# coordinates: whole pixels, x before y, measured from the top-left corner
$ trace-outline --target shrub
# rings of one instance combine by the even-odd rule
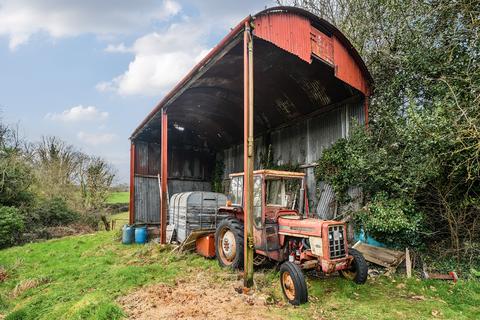
[[[24,229],[24,222],[20,213],[19,210],[13,207],[0,206],[0,248],[11,246],[15,244],[19,241],[21,234]]]
[[[355,214],[355,219],[359,225],[363,226],[365,232],[378,240],[390,245],[399,247],[408,246],[418,246],[421,242],[423,214],[415,211],[413,204],[409,203],[402,199],[398,198],[389,198],[386,193],[378,193],[365,208],[365,210],[360,211]]]
[[[57,226],[66,225],[70,224],[79,220],[80,216],[78,213],[70,209],[67,204],[63,199],[57,198],[49,200],[42,200],[32,214],[33,219],[37,220],[40,225],[47,226]]]

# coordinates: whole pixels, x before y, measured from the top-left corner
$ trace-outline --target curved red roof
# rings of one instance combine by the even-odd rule
[[[328,22],[303,9],[292,7],[274,7],[260,12],[253,16],[248,16],[234,28],[164,97],[135,130],[132,135],[132,139],[148,124],[163,107],[172,104],[196,81],[213,65],[223,56],[237,44],[246,22],[252,23],[254,36],[272,44],[310,64],[315,60],[323,62],[326,68],[330,67],[334,77],[366,96],[370,94],[373,82],[372,78],[359,54],[348,40],[338,29]]]

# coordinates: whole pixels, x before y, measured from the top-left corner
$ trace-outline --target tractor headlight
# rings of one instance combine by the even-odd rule
[[[309,241],[311,250],[313,254],[319,257],[323,257],[323,251],[322,242],[322,238],[320,237],[309,237]]]

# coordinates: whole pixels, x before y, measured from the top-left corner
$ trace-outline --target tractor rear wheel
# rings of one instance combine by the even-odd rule
[[[349,247],[348,251],[349,255],[353,256],[353,260],[350,265],[349,269],[343,270],[340,271],[340,275],[347,279],[351,280],[358,284],[363,284],[366,282],[368,275],[368,266],[362,254],[357,250]]]
[[[217,259],[221,267],[229,267],[233,269],[239,269],[243,268],[244,258],[244,228],[242,223],[234,217],[226,217],[217,227],[215,237],[215,250]]]
[[[282,288],[283,293],[286,298],[290,304],[295,305],[299,305],[308,302],[308,292],[306,283],[304,275],[300,267],[293,263],[288,261],[283,263],[280,267],[280,280]]]

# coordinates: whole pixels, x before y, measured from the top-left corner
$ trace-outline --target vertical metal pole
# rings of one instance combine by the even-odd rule
[[[245,22],[244,41],[244,207],[244,273],[244,286],[248,288],[253,287],[253,262],[254,248],[253,225],[253,157],[254,150],[253,141],[253,45],[249,22]]]
[[[130,225],[134,224],[135,204],[135,150],[135,145],[133,141],[131,142],[130,157],[130,186],[129,193],[130,191],[129,212],[129,223]]]
[[[367,92],[365,96],[364,103],[364,111],[365,125],[368,130],[368,125],[369,119],[368,115],[369,109],[369,103],[370,89],[367,89]]]
[[[168,120],[167,115],[165,110],[162,110],[161,119],[161,196],[160,223],[161,227],[160,234],[160,240],[161,244],[166,244],[166,224],[168,205],[167,193],[168,171],[168,158],[167,154],[168,148]]]

